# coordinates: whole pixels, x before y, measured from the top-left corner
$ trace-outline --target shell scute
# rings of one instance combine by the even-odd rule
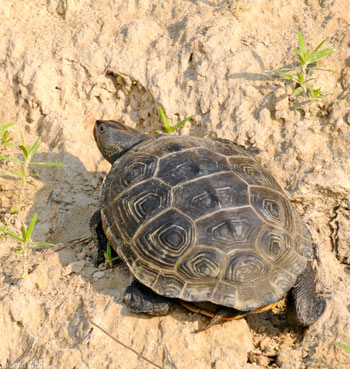
[[[144,183],[135,186],[131,189],[115,200],[112,199],[108,205],[109,213],[113,216],[114,222],[121,224],[122,233],[124,237],[130,240],[142,224],[156,215],[169,206],[170,202],[170,188],[157,180],[152,179]]]
[[[178,186],[174,190],[174,203],[176,207],[193,219],[196,219],[202,216],[207,215],[221,209],[244,206],[248,203],[248,189],[246,184],[238,179],[233,173],[229,172],[225,173],[216,173],[210,176],[201,177],[194,181]]]
[[[214,173],[218,172],[229,171],[231,170],[229,165],[224,157],[215,154],[205,149],[199,148],[195,150],[187,150],[183,152],[176,153],[175,155],[165,157],[160,159],[160,162],[157,177],[161,179],[166,183],[172,186],[174,186],[187,181]]]
[[[143,260],[157,268],[174,268],[180,256],[189,248],[193,246],[195,233],[193,222],[187,218],[183,216],[176,210],[170,209],[154,219],[148,224],[142,228],[135,238],[134,244],[137,253]]]

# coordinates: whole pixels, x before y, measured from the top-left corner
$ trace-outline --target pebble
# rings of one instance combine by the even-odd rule
[[[94,273],[93,276],[94,279],[99,279],[105,276],[105,271],[98,271]]]
[[[85,264],[85,260],[81,260],[71,263],[71,268],[72,272],[76,273],[80,273],[83,268],[84,268]]]

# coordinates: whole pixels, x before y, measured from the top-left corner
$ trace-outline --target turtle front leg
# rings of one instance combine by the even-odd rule
[[[123,301],[131,312],[138,313],[143,313],[155,316],[163,315],[167,314],[170,308],[174,303],[174,300],[157,294],[150,289],[142,284],[136,280],[134,280],[131,285],[126,288],[124,295]]]
[[[90,219],[90,223],[89,224],[90,228],[91,236],[96,245],[98,249],[98,252],[95,264],[98,265],[104,262],[105,261],[105,257],[104,255],[107,249],[107,244],[108,240],[104,232],[102,224],[101,214],[100,210],[97,210],[92,216]],[[113,248],[111,248],[112,257],[116,257],[117,255]]]
[[[310,262],[308,262],[304,272],[300,274],[295,285],[290,292],[288,297],[291,316],[292,320],[296,320],[299,325],[307,327],[319,319],[325,311],[327,303],[325,299],[315,293],[314,273]]]

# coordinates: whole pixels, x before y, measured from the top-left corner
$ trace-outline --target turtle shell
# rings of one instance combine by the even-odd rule
[[[112,245],[138,280],[160,295],[190,301],[206,301],[244,311],[249,311],[277,301],[295,284],[297,276],[305,269],[307,260],[313,254],[310,234],[286,196],[271,174],[267,171],[241,147],[225,140],[214,140],[182,136],[161,136],[155,139],[149,139],[132,148],[115,162],[105,181],[102,197],[102,217],[105,231]]]

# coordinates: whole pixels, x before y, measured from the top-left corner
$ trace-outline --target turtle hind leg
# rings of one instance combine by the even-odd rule
[[[123,299],[123,301],[130,311],[136,313],[143,313],[155,316],[163,315],[167,314],[170,308],[174,303],[174,300],[157,294],[147,287],[142,284],[135,279],[132,284],[126,288]]]
[[[292,321],[296,321],[299,325],[307,327],[319,319],[325,311],[327,303],[325,299],[315,293],[314,273],[310,262],[308,262],[304,272],[300,274],[295,285],[290,292],[288,296],[289,317],[290,317]]]
[[[89,225],[92,239],[96,245],[98,249],[97,256],[95,260],[95,265],[97,266],[105,261],[105,253],[107,248],[107,244],[108,240],[104,232],[102,225],[101,213],[99,209],[91,216]],[[112,258],[119,256],[118,255],[111,246],[111,254]]]

